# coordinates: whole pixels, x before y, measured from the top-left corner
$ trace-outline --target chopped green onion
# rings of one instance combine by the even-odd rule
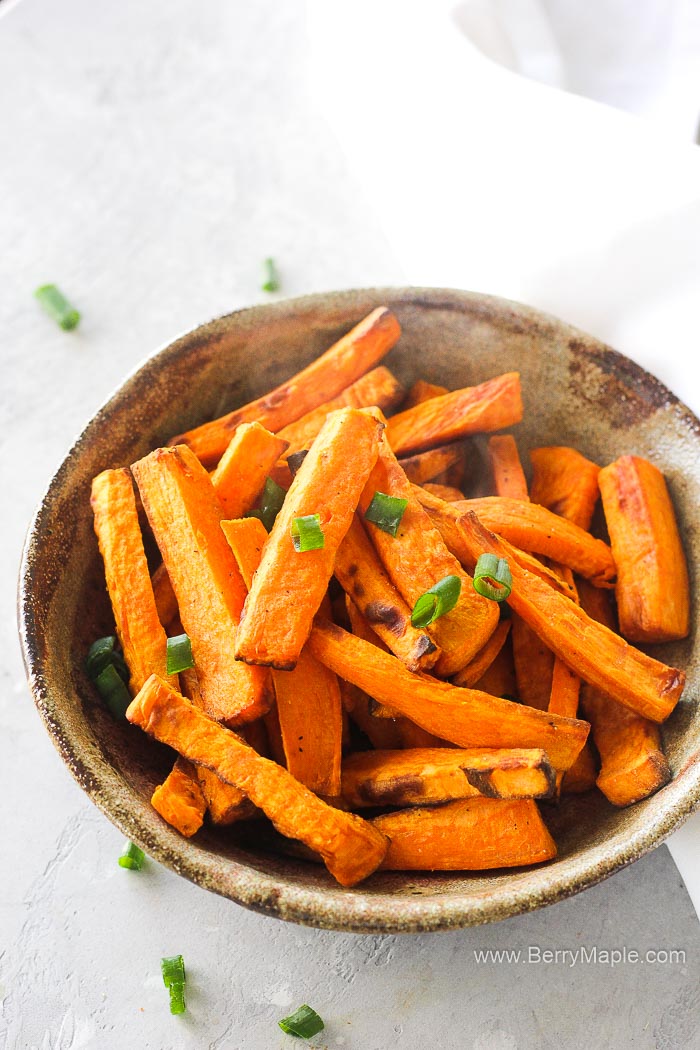
[[[258,507],[248,512],[247,516],[258,517],[263,523],[269,533],[272,529],[273,525],[286,496],[286,491],[271,478],[267,477],[259,502]]]
[[[500,558],[493,554],[485,553],[479,557],[474,573],[473,584],[475,590],[481,595],[494,601],[501,602],[508,598],[512,589],[512,577],[507,560]]]
[[[395,537],[404,513],[408,503],[408,499],[391,496],[376,490],[364,515],[366,519],[376,525],[377,527]]]
[[[411,624],[418,628],[424,628],[430,625],[433,621],[451,611],[457,603],[461,592],[461,579],[455,575],[447,575],[426,592],[420,596],[416,602],[411,615]]]
[[[91,644],[86,660],[86,669],[89,677],[94,681],[103,670],[110,664],[114,665],[116,669],[124,681],[129,682],[129,672],[122,655],[116,649],[116,637],[112,635],[101,638]]]
[[[194,667],[194,660],[189,636],[185,633],[180,635],[167,638],[166,665],[166,671],[168,675],[176,674],[184,670]]]
[[[185,1013],[186,1007],[184,994],[185,984],[180,982],[172,982],[169,987],[170,1013],[176,1015]]]
[[[300,468],[304,460],[308,454],[308,448],[294,453],[288,456],[286,461],[292,475],[294,477]]]
[[[131,696],[124,681],[113,664],[108,664],[95,679],[95,684],[102,698],[115,718],[123,718],[127,708],[131,702]]]
[[[264,279],[262,286],[262,290],[268,292],[274,292],[279,290],[279,279],[276,268],[275,263],[273,258],[266,258],[263,263]]]
[[[183,984],[186,979],[183,955],[179,955],[171,957],[165,957],[161,958],[161,972],[165,987],[170,987],[173,982]]]
[[[291,530],[294,547],[297,552],[305,552],[325,548],[325,538],[320,525],[320,514],[311,514],[294,519]]]
[[[74,329],[80,321],[80,312],[74,308],[54,284],[48,284],[37,288],[34,294],[44,311],[48,314],[66,331]]]
[[[307,1039],[324,1029],[325,1025],[320,1016],[308,1005],[304,1004],[293,1014],[279,1021],[279,1026],[284,1032],[298,1037]]]
[[[143,851],[134,843],[127,841],[124,848],[118,860],[119,866],[134,870],[140,870],[143,866],[145,855]]]

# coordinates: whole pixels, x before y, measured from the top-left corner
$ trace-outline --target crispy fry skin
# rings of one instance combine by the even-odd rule
[[[418,379],[409,390],[402,406],[402,410],[406,410],[418,404],[449,392],[447,387],[442,386],[428,382],[422,379]]]
[[[508,637],[511,627],[511,623],[505,620],[500,622],[491,637],[471,662],[464,667],[452,680],[453,684],[462,687],[473,688],[486,672],[500,652]]]
[[[239,423],[257,421],[271,431],[276,432],[334,397],[378,363],[400,338],[401,330],[395,315],[387,307],[378,307],[339,340],[327,351],[290,379],[265,395],[216,420],[204,424],[172,440],[171,444],[187,443],[205,466],[213,466],[223,454]]]
[[[493,475],[495,492],[497,496],[514,498],[520,500],[529,500],[527,484],[514,437],[510,434],[490,436],[487,445],[488,455]]]
[[[576,604],[560,595],[519,564],[512,546],[485,528],[474,513],[469,512],[458,521],[463,541],[463,559],[468,566],[483,552],[493,553],[508,560],[513,578],[513,589],[508,600],[510,605],[537,633],[553,652],[584,680],[608,693],[621,703],[659,723],[670,714],[680,697],[685,681],[685,672],[667,666],[639,651],[602,625],[593,620]]]
[[[634,713],[594,687],[584,683],[581,695],[582,710],[591,723],[593,739],[601,758],[601,768],[597,778],[597,785],[610,802],[617,806],[626,806],[648,796],[671,780],[671,771],[662,749],[659,729],[656,724]],[[582,605],[588,614],[612,630],[615,626],[614,616],[606,594],[581,581],[579,587]]]
[[[149,520],[177,599],[183,627],[190,638],[206,713],[231,725],[253,720],[268,710],[270,700],[267,675],[258,669],[248,667],[235,660],[232,645],[246,593],[246,589],[232,553],[220,528],[223,513],[208,475],[189,448],[180,446],[156,450],[132,466]]]
[[[190,837],[196,833],[202,825],[207,806],[206,800],[199,784],[194,768],[187,762],[179,758],[164,783],[157,787],[153,793],[151,803],[162,818],[186,837]]]
[[[356,515],[337,552],[334,569],[336,578],[389,649],[413,671],[428,670],[434,666],[442,653],[427,633],[411,626],[411,610],[388,576],[359,519]]]
[[[257,810],[239,789],[223,781],[212,771],[202,766],[192,766],[190,772],[198,781],[211,819],[214,824],[229,825],[240,820],[248,819],[256,814]],[[180,679],[183,694],[199,709],[204,710],[203,701],[196,672],[193,667],[181,672]]]
[[[455,506],[463,512],[473,511],[484,526],[520,549],[549,557],[554,561],[566,565],[598,586],[612,586],[616,571],[611,550],[605,543],[567,520],[530,501],[512,499],[505,497],[484,497],[476,499],[465,500]]]
[[[303,449],[308,449],[320,430],[329,412],[345,407],[358,408],[376,406],[383,410],[389,411],[397,405],[403,396],[404,389],[400,383],[386,367],[380,366],[358,379],[334,398],[303,416],[278,432],[278,437],[285,439],[290,444],[284,458]]]
[[[686,637],[689,630],[690,599],[687,565],[671,499],[662,473],[648,461],[636,456],[625,455],[600,471],[599,480],[602,501],[618,573],[616,594],[621,634],[630,640],[640,642],[662,642]]]
[[[296,779],[315,792],[331,798],[340,794],[340,768],[342,744],[342,704],[339,684],[335,675],[303,648],[293,671],[271,671],[276,699],[276,712],[287,769]],[[251,584],[253,576],[259,565],[267,535],[264,525],[257,519],[253,517],[222,523],[223,530],[231,546],[247,586]]]
[[[390,838],[390,844],[381,870],[484,870],[541,863],[556,857],[556,846],[542,820],[536,803],[531,800],[499,800],[477,797],[464,800],[453,801],[441,806],[410,809],[374,818],[372,824]]]
[[[278,460],[288,450],[288,442],[272,434],[257,422],[240,424],[211,477],[212,483],[227,518],[237,518],[248,512],[253,506],[264,485],[266,478]]]
[[[395,454],[399,456],[449,442],[473,433],[491,432],[520,422],[523,413],[519,372],[500,375],[476,386],[454,391],[421,403],[392,417],[388,423],[387,438]]]
[[[116,630],[130,674],[130,688],[133,695],[137,692],[151,673],[156,672],[166,678],[166,635],[160,621],[148,569],[138,517],[132,480],[128,469],[123,468],[101,472],[92,482],[91,504],[94,516],[94,526],[105,567],[107,587],[115,618]],[[177,675],[169,679],[172,685],[177,686]]]
[[[330,668],[380,701],[391,705],[436,736],[465,748],[478,747],[505,747],[544,748],[554,768],[565,769],[571,765],[586,739],[589,727],[586,722],[558,717],[480,692],[460,688],[424,675],[413,675],[396,658],[333,624],[318,617],[308,643],[313,654]]]
[[[530,495],[532,502],[543,506],[586,530],[590,528],[595,506],[599,495],[598,479],[599,467],[572,448],[555,446],[532,449],[530,455],[533,471]]]
[[[382,438],[379,444],[379,457],[360,496],[360,510],[365,513],[376,491],[408,500],[396,537],[386,533],[372,523],[365,521],[368,533],[392,581],[412,610],[419,597],[447,575],[458,575],[462,586],[458,603],[452,610],[435,621],[426,630],[443,651],[435,667],[437,674],[447,677],[462,669],[484,645],[498,624],[498,610],[494,604],[476,593],[471,580],[451,553],[415,497],[413,488],[403,472],[386,440]]]
[[[358,752],[345,759],[342,768],[342,794],[352,807],[422,805],[481,795],[493,798],[538,798],[551,796],[554,788],[554,773],[542,749],[489,749],[415,748],[407,750]]]
[[[386,854],[387,843],[383,834],[356,815],[343,812],[328,806],[277,764],[260,756],[232,732],[214,722],[155,675],[149,679],[128,709],[126,718],[160,741],[173,747],[191,761],[213,770],[224,780],[240,788],[269,818],[281,834],[300,840],[320,854],[328,869],[341,885],[352,886],[373,872]]]
[[[261,562],[246,600],[236,639],[235,654],[237,659],[252,663],[271,665],[279,669],[293,669],[306,641],[315,615],[327,590],[337,550],[352,521],[359,494],[376,461],[381,424],[366,412],[354,409],[342,409],[331,413],[296,475],[264,548]],[[294,518],[319,513],[325,541],[323,549],[296,552],[291,533]]]
[[[408,479],[415,484],[422,485],[426,482],[431,481],[448,469],[462,462],[464,458],[464,444],[457,442],[452,444],[444,445],[398,460]]]

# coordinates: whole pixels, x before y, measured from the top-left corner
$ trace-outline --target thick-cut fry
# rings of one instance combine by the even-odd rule
[[[212,475],[212,483],[227,518],[237,518],[248,512],[254,505],[264,485],[266,478],[278,460],[288,449],[288,443],[282,438],[271,433],[258,423],[244,423],[239,426]]]
[[[543,711],[548,709],[551,692],[555,657],[551,651],[522,617],[513,611],[511,619],[513,655],[518,698],[525,704]]]
[[[378,307],[339,340],[331,348],[286,382],[259,398],[216,420],[204,424],[173,439],[172,444],[183,443],[188,444],[205,466],[213,466],[224,453],[239,423],[257,421],[271,431],[276,432],[333,398],[379,362],[399,339],[401,328],[395,316],[387,307]]]
[[[554,773],[542,749],[482,749],[416,748],[402,751],[372,751],[353,754],[344,760],[342,770],[342,794],[346,801],[353,807],[424,805],[480,795],[493,798],[540,798],[552,796],[554,786]]]
[[[431,481],[446,470],[463,461],[465,453],[463,443],[456,442],[452,444],[443,445],[399,460],[401,466],[409,480],[415,484],[422,485],[426,482]]]
[[[462,669],[484,645],[498,624],[498,610],[494,604],[476,593],[471,580],[445,545],[438,530],[434,527],[416,499],[413,489],[386,440],[382,438],[379,444],[379,457],[360,497],[360,509],[365,513],[376,491],[408,500],[395,537],[370,522],[366,522],[367,530],[392,581],[412,610],[420,596],[448,575],[455,575],[461,580],[461,592],[456,606],[431,624],[427,631],[443,651],[435,667],[437,674],[448,677]]]
[[[345,389],[336,397],[308,413],[278,432],[278,437],[283,438],[290,444],[284,458],[304,449],[308,449],[320,430],[329,412],[346,407],[359,408],[376,406],[383,410],[389,411],[398,405],[404,395],[404,388],[386,367],[380,366],[361,377]]]
[[[220,526],[223,513],[208,475],[189,448],[179,446],[157,450],[132,466],[150,523],[176,596],[183,626],[190,639],[206,712],[214,718],[234,725],[253,720],[269,709],[268,676],[260,669],[248,667],[234,659],[233,643],[247,589]]]
[[[166,678],[166,636],[159,617],[144,550],[130,471],[124,468],[104,471],[93,479],[91,501],[94,517],[94,526],[105,567],[106,582],[114,614],[116,629],[130,674],[130,687],[133,695],[137,692],[151,673],[155,672]],[[177,675],[170,677],[171,684],[177,686]]]
[[[687,565],[672,502],[662,473],[648,461],[637,456],[625,455],[600,471],[599,480],[602,502],[618,573],[616,593],[620,630],[624,637],[636,642],[661,642],[685,638],[689,630],[690,601]]]
[[[464,499],[464,495],[461,490],[449,485],[427,482],[424,486],[427,491],[449,502],[460,501]]]
[[[238,821],[251,818],[258,812],[253,805],[239,789],[223,781],[212,771],[202,766],[192,766],[190,771],[198,781],[206,802],[208,812],[214,824],[229,825]],[[181,672],[180,679],[182,692],[194,705],[203,710],[204,704],[196,671],[191,668]]]
[[[540,747],[546,751],[553,766],[558,769],[569,768],[582,746],[590,729],[586,722],[562,718],[483,693],[454,686],[427,676],[412,674],[393,656],[350,634],[334,624],[317,618],[308,643],[313,654],[338,674],[357,685],[380,701],[391,705],[436,736],[465,748],[478,747]]]
[[[197,778],[194,766],[179,757],[165,782],[157,787],[153,793],[151,803],[156,810],[170,825],[174,827],[185,837],[190,837],[196,833],[202,825],[207,807],[207,803]]]
[[[389,649],[413,671],[428,670],[435,665],[441,653],[429,634],[411,626],[411,610],[388,576],[357,515],[337,550],[334,573],[343,588],[351,597],[378,636],[383,640]]]
[[[574,672],[586,681],[604,691],[629,708],[657,722],[663,721],[671,712],[680,698],[685,682],[685,673],[678,669],[667,666],[631,646],[620,637],[592,619],[577,605],[559,594],[519,564],[512,546],[485,528],[473,512],[468,512],[459,520],[459,530],[462,534],[464,563],[470,567],[483,552],[492,553],[509,562],[514,584],[508,602],[536,632],[554,653],[562,658]],[[443,504],[450,512],[454,505]]]
[[[397,456],[453,441],[470,434],[496,431],[520,422],[523,413],[519,372],[500,375],[476,386],[454,391],[421,403],[392,417],[388,424],[387,437],[392,448]]]
[[[342,704],[339,684],[335,675],[303,648],[293,671],[271,670],[276,700],[276,714],[281,736],[286,768],[297,779],[318,794],[333,797],[340,794],[340,770],[342,739]],[[254,574],[258,568],[267,536],[265,528],[258,519],[251,517],[222,523],[222,528],[231,546],[247,586],[251,585]]]
[[[530,457],[533,469],[533,475],[530,490],[530,499],[586,530],[590,528],[595,506],[599,495],[598,481],[599,467],[573,448],[554,446],[530,449]]]
[[[570,568],[599,586],[610,586],[615,577],[616,569],[611,550],[605,543],[567,520],[530,501],[500,497],[484,497],[462,501],[455,506],[462,512],[473,511],[484,526],[520,549],[545,556]]]
[[[384,857],[387,847],[386,836],[359,817],[328,806],[277,764],[260,756],[232,732],[214,722],[153,674],[128,708],[127,718],[153,736],[177,750],[191,761],[211,769],[227,782],[240,788],[270,819],[280,833],[301,841],[320,854],[328,869],[341,885],[352,886],[372,873]]]
[[[594,687],[584,683],[581,695],[581,706],[586,718],[591,722],[593,739],[601,759],[601,767],[596,783],[608,800],[616,806],[626,806],[646,797],[666,784],[672,778],[669,764],[662,750],[659,727],[649,720],[634,713]],[[581,581],[579,585],[581,604],[588,614],[612,630],[615,626],[614,616],[606,595]]]
[[[296,475],[264,548],[261,563],[252,583],[236,638],[235,655],[238,660],[289,670],[295,666],[327,588],[338,548],[351,523],[360,493],[376,461],[381,424],[368,413],[354,409],[342,409],[331,413]],[[324,548],[300,552],[294,549],[292,526],[296,518],[319,513],[324,539]]]
[[[483,870],[521,866],[544,862],[556,857],[556,846],[541,817],[536,803],[531,800],[498,800],[478,797],[450,802],[442,806],[414,808],[373,818],[372,824],[390,838],[390,844],[381,870]]]
[[[511,627],[510,621],[505,620],[500,622],[491,637],[471,662],[464,667],[452,680],[454,685],[467,688],[473,688],[486,672],[500,652],[508,637]]]
[[[576,760],[573,766],[562,775],[557,774],[557,781],[562,794],[580,794],[593,789],[596,785],[596,777],[597,771],[595,758],[588,740]]]
[[[490,436],[487,445],[488,454],[494,481],[494,489],[497,496],[525,500],[529,499],[527,483],[522,466],[514,437],[510,434]]]
[[[402,407],[402,410],[406,410],[416,405],[433,398],[448,393],[448,388],[437,384],[433,384],[422,379],[418,379],[409,390]]]

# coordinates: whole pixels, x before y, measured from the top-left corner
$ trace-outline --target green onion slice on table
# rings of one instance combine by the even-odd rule
[[[285,1032],[300,1038],[308,1039],[325,1028],[324,1023],[320,1016],[309,1005],[303,1004],[294,1014],[282,1019],[278,1023],[280,1028]]]

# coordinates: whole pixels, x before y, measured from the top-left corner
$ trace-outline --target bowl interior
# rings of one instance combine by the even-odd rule
[[[515,431],[525,465],[529,448],[549,444],[572,445],[602,465],[629,451],[649,458],[665,473],[678,512],[695,594],[700,548],[694,521],[700,494],[700,423],[661,384],[627,359],[568,326],[523,306],[491,297],[445,290],[380,289],[320,295],[243,310],[203,326],[162,350],[127,381],[87,427],[57,473],[39,509],[27,540],[20,584],[20,620],[27,667],[36,703],[60,753],[84,789],[119,828],[156,858],[198,883],[250,907],[294,921],[336,929],[396,932],[447,928],[495,920],[554,901],[600,880],[654,846],[687,816],[700,797],[700,719],[695,702],[698,674],[697,617],[685,642],[653,648],[654,655],[688,671],[686,696],[664,728],[665,745],[674,774],[673,781],[651,798],[626,810],[615,810],[598,792],[565,797],[558,807],[542,807],[560,848],[558,859],[542,867],[486,874],[378,874],[354,890],[341,890],[321,867],[259,847],[237,829],[204,829],[192,840],[184,840],[155,813],[147,800],[169,769],[171,753],[126,723],[118,724],[104,711],[82,669],[90,641],[113,629],[89,503],[90,479],[104,468],[127,465],[175,434],[266,392],[313,359],[376,305],[389,304],[401,322],[404,335],[385,363],[407,384],[420,377],[453,388],[474,384],[502,371],[521,371],[526,415]]]

